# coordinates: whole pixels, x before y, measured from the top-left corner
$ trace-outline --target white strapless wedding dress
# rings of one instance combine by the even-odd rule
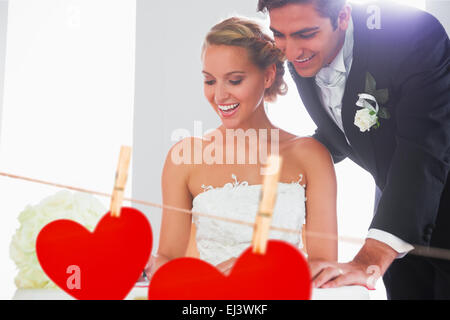
[[[227,183],[223,187],[201,186],[205,190],[194,198],[192,211],[246,222],[254,224],[258,209],[262,185],[249,185],[246,181],[238,182],[237,177],[233,174],[234,182]],[[239,257],[251,244],[253,230],[251,226],[215,219],[200,215],[192,215],[196,228],[196,238],[197,248],[201,259],[211,264],[216,265],[233,257]],[[305,194],[305,186],[302,182],[302,174],[298,180],[291,183],[278,183],[277,198],[273,213],[272,226],[300,231],[296,233],[292,233],[270,230],[269,238],[283,240],[300,249],[303,248],[301,231],[305,222],[306,215],[305,204],[307,200]],[[370,300],[369,291],[363,286],[347,286],[338,288],[324,289],[313,288],[312,295],[312,300]]]
[[[250,185],[245,181],[239,182],[233,173],[234,182],[227,183],[223,187],[201,186],[205,190],[194,198],[192,211],[246,222],[254,223],[258,209],[262,185]],[[193,218],[196,228],[196,243],[201,259],[215,265],[233,257],[237,257],[251,245],[253,230],[251,226],[229,222],[194,214]],[[290,233],[274,230],[270,231],[269,238],[282,240],[292,244],[299,249],[303,248],[301,232],[305,219],[305,187],[302,183],[302,175],[299,175],[299,180],[291,183],[278,183],[277,198],[273,213],[272,226],[277,227],[298,230],[300,233]]]

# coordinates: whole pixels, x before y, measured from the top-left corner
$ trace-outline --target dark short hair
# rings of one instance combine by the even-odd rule
[[[313,3],[317,11],[322,17],[326,17],[330,18],[333,28],[337,29],[338,17],[340,11],[343,7],[347,0],[258,0],[258,11],[264,12],[275,8],[279,8],[292,3],[308,4]]]

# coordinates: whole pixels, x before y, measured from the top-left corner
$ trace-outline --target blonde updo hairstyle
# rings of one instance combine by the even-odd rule
[[[276,75],[272,85],[265,90],[265,100],[270,102],[276,100],[277,95],[284,95],[287,91],[287,86],[283,79],[285,71],[284,65],[285,57],[281,50],[276,47],[274,40],[264,33],[260,25],[250,20],[238,17],[231,17],[213,26],[207,35],[203,46],[202,55],[208,45],[225,45],[242,47],[246,49],[248,53],[250,61],[263,70],[274,64],[276,65]]]

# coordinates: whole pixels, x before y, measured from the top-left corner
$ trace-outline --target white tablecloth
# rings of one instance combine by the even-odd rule
[[[370,298],[369,292],[365,287],[359,286],[348,286],[346,287],[327,289],[313,289],[312,300],[369,300]],[[74,298],[60,289],[17,289],[12,300],[70,300]],[[126,300],[143,300],[147,299],[148,287],[140,287],[136,286],[131,291],[126,298]]]

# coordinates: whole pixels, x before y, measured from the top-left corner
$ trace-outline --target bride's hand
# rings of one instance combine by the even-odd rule
[[[148,263],[147,264],[144,270],[144,272],[148,280],[150,280],[153,275],[154,274],[156,270],[155,271],[156,265],[156,256],[152,255],[151,256]]]
[[[217,265],[216,268],[220,271],[226,275],[230,275],[229,274],[237,259],[238,258],[233,257]]]

